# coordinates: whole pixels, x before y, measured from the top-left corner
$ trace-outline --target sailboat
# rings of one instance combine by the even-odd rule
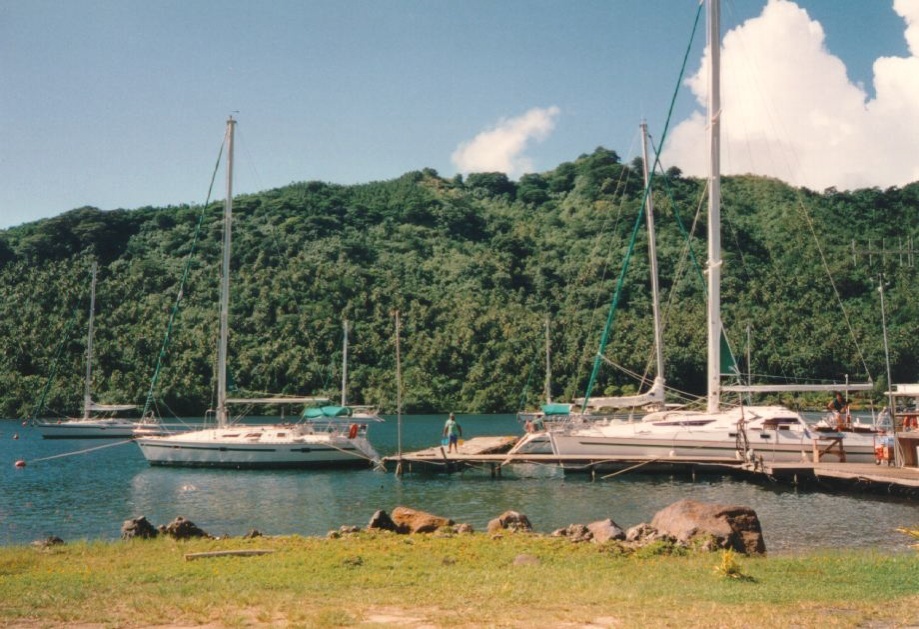
[[[147,461],[156,466],[205,467],[241,469],[307,468],[314,467],[366,467],[380,459],[367,437],[367,424],[354,419],[343,421],[335,417],[324,417],[292,423],[281,423],[270,425],[239,421],[231,421],[229,407],[233,405],[265,405],[280,406],[292,404],[317,405],[328,399],[312,397],[229,398],[227,377],[229,314],[234,136],[236,121],[230,116],[226,128],[227,165],[226,170],[226,197],[224,207],[224,232],[220,294],[220,327],[218,348],[217,377],[216,427],[158,436],[138,436],[135,440]]]
[[[814,453],[817,435],[801,414],[781,406],[757,406],[745,405],[729,408],[722,404],[722,392],[752,393],[791,390],[828,390],[825,385],[748,385],[722,386],[720,294],[721,256],[720,217],[721,202],[720,185],[720,0],[706,0],[710,59],[708,114],[710,170],[708,204],[708,303],[707,326],[708,346],[707,407],[704,411],[666,410],[650,413],[637,422],[612,422],[602,425],[590,425],[550,434],[554,452],[559,455],[577,455],[594,458],[613,457],[651,457],[655,458],[688,457],[740,458],[762,462],[791,462],[809,459]],[[874,462],[875,436],[856,433],[839,434],[848,462]],[[847,385],[847,390],[867,390],[873,386],[869,384]]]
[[[93,350],[97,265],[96,261],[92,263],[89,318],[86,349],[86,368],[84,382],[83,411],[81,417],[55,421],[33,422],[44,439],[82,438],[131,438],[135,429],[142,425],[139,420],[121,417],[117,414],[137,409],[135,405],[123,405],[101,404],[92,400]]]
[[[609,322],[601,340],[587,394],[571,403],[553,403],[551,396],[551,360],[549,326],[548,317],[546,321],[546,374],[545,391],[546,401],[538,412],[518,412],[518,420],[524,422],[526,433],[508,453],[515,454],[551,453],[554,449],[548,433],[569,431],[586,423],[607,423],[611,421],[620,421],[631,416],[616,413],[627,408],[631,414],[637,409],[650,410],[663,407],[665,403],[665,388],[658,264],[656,246],[654,209],[651,191],[651,172],[649,168],[649,157],[647,124],[643,121],[640,126],[642,134],[644,193],[648,239],[648,251],[651,281],[655,360],[656,373],[650,388],[641,394],[622,396],[591,397],[590,393],[601,363],[601,358],[606,344]]]

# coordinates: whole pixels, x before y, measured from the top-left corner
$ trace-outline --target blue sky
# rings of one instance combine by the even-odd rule
[[[0,229],[89,205],[105,209],[202,203],[229,113],[239,119],[237,192],[253,192],[311,179],[347,184],[389,179],[429,166],[444,176],[479,170],[506,170],[511,176],[547,170],[603,145],[628,160],[638,154],[638,123],[645,118],[655,136],[662,130],[697,7],[696,0],[283,0],[273,2],[177,0],[0,0]],[[919,36],[919,0],[724,0],[725,81],[736,71],[747,95],[762,91],[773,104],[762,110],[743,107],[752,118],[726,117],[728,170],[769,174],[812,189],[902,185],[919,177],[919,70],[917,64]],[[700,102],[687,86],[680,93],[665,163],[696,173]],[[690,53],[688,73],[698,73],[704,52],[704,29]],[[883,91],[875,90],[875,60],[888,57]],[[743,160],[743,154],[769,155],[771,166]],[[761,143],[774,140],[782,148],[763,152]]]

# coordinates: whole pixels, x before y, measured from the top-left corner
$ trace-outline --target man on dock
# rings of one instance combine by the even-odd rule
[[[448,439],[448,452],[458,452],[458,441],[460,436],[462,436],[462,429],[458,422],[456,421],[454,413],[451,412],[444,426],[443,433],[443,437]]]

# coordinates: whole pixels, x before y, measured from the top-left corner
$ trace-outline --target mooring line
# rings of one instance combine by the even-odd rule
[[[34,459],[30,462],[37,462],[50,460],[80,454],[82,454],[98,450],[115,446],[123,445],[127,443],[132,443],[133,439],[116,442],[72,452]]]

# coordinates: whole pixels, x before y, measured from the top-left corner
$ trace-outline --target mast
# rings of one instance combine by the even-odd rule
[[[881,316],[887,380],[888,396],[888,406],[894,443],[894,463],[897,468],[902,465],[900,449],[897,434],[897,425],[896,421],[897,413],[894,392],[895,387],[892,383],[889,350],[884,294],[884,285],[883,276],[880,276],[878,289],[880,296]]]
[[[710,161],[708,207],[708,389],[707,412],[716,412],[720,409],[721,343],[720,290],[721,263],[720,207],[721,201],[720,178],[720,116],[721,112],[720,93],[720,0],[707,0],[708,16],[707,36],[710,58],[710,67],[708,105],[709,135],[709,157]]]
[[[91,392],[92,382],[92,372],[93,350],[94,327],[95,295],[97,276],[97,262],[94,260],[92,264],[91,275],[91,294],[86,352],[86,369],[84,389],[83,419],[89,419],[92,404]]]
[[[394,314],[395,318],[395,335],[396,357],[397,412],[397,448],[399,459],[397,472],[401,477],[402,469],[402,381],[401,368],[400,329],[401,327],[399,310],[395,310]]]
[[[220,292],[220,331],[219,335],[217,377],[218,384],[216,418],[219,427],[225,427],[228,422],[227,397],[227,353],[229,328],[228,324],[229,314],[229,282],[231,251],[232,206],[233,159],[234,153],[234,134],[236,121],[230,116],[227,122],[226,134],[227,152],[226,185],[226,195],[224,209],[224,234],[222,268]]]
[[[349,324],[348,320],[343,320],[343,327],[344,336],[343,343],[343,357],[342,374],[341,397],[341,406],[343,407],[347,405],[347,379],[348,357]]]
[[[640,126],[642,133],[643,169],[645,188],[646,207],[647,211],[646,216],[649,243],[648,248],[650,266],[652,290],[652,305],[654,324],[654,338],[656,369],[656,377],[663,379],[664,373],[662,326],[660,311],[658,264],[656,252],[656,244],[654,210],[651,189],[651,172],[649,165],[648,135],[646,122],[642,121]]]
[[[545,387],[545,400],[547,404],[552,404],[551,381],[551,359],[550,336],[550,318],[547,314],[545,322],[545,342],[546,364]]]

